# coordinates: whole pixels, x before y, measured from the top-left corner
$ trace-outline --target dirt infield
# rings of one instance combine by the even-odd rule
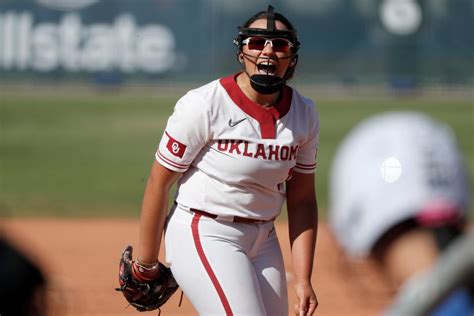
[[[7,236],[25,253],[39,263],[50,279],[49,296],[52,303],[50,310],[52,315],[157,315],[157,312],[139,313],[127,305],[121,294],[113,290],[117,285],[118,262],[121,251],[128,244],[137,245],[138,235],[138,220],[101,219],[3,219],[2,227]],[[320,304],[316,315],[342,315],[363,316],[378,315],[389,302],[391,294],[389,290],[383,286],[379,274],[369,262],[360,262],[350,266],[341,254],[325,224],[321,224],[318,237],[317,252],[313,276],[313,280]],[[280,239],[285,257],[289,280],[290,309],[294,306],[295,298],[291,280],[291,262],[289,254],[289,244],[285,223],[277,222],[277,232]],[[180,292],[171,298],[162,311],[161,315],[198,315],[184,296],[182,306],[178,307]]]

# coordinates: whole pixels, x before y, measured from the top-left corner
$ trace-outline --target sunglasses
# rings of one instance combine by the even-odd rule
[[[261,37],[249,37],[242,41],[242,45],[248,45],[249,50],[258,50],[262,51],[269,42],[274,52],[287,52],[295,45],[287,39],[279,38],[273,38],[269,39]]]

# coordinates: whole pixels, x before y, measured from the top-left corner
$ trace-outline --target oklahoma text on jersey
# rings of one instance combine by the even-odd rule
[[[226,152],[230,154],[234,154],[254,158],[259,158],[267,160],[284,160],[282,161],[292,160],[296,159],[297,149],[298,151],[298,146],[287,146],[271,145],[265,146],[265,144],[258,143],[256,144],[251,144],[247,141],[237,140],[219,140],[218,142],[217,149],[222,152]]]

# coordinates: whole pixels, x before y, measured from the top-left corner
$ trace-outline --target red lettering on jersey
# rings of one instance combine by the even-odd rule
[[[228,146],[228,142],[230,141],[227,140],[219,140],[218,142],[217,149],[220,151],[227,151]]]
[[[298,145],[296,146],[291,146],[290,153],[290,155],[289,160],[293,160],[296,159],[297,149],[298,151]]]
[[[231,140],[231,141],[230,147],[229,149],[229,153],[234,153],[232,152],[236,151],[236,154],[241,155],[241,150],[240,152],[239,145],[244,141],[240,140],[239,141]]]
[[[289,155],[290,149],[288,146],[282,146],[280,152],[280,156],[282,161],[283,160],[285,161],[289,159]]]
[[[279,155],[278,155],[280,147],[281,146],[276,145],[275,148],[276,149],[273,149],[273,145],[269,145],[269,149],[268,158],[270,160],[279,160]],[[271,157],[274,156],[274,158]]]
[[[243,156],[250,157],[252,157],[252,154],[248,152],[248,147],[249,143],[248,141],[244,141],[244,147]]]
[[[169,139],[167,144],[166,147],[171,154],[177,157],[182,158],[184,154],[186,149],[186,145],[185,145],[180,142],[176,140],[172,137],[166,132],[165,132]]]
[[[267,157],[265,151],[265,146],[262,144],[258,144],[257,146],[257,150],[254,156],[252,157],[257,158],[261,156],[263,159],[267,159]]]
[[[255,152],[251,149],[253,149],[248,141],[238,140],[218,140],[217,145],[217,150],[228,153],[248,157],[257,158],[261,158],[266,160],[283,161],[291,160],[295,160],[298,150],[298,145],[294,146],[267,145],[259,143],[255,143],[256,147]]]

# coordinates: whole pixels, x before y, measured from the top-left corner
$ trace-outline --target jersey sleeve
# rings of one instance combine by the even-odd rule
[[[317,112],[313,102],[310,100],[307,101],[310,102],[310,106],[308,106],[308,133],[307,137],[303,143],[299,146],[298,151],[296,158],[296,164],[293,171],[308,174],[314,173],[317,165],[317,150],[319,143],[319,116]]]
[[[157,161],[165,167],[173,171],[180,172],[186,172],[195,158],[208,141],[210,124],[209,119],[208,107],[204,99],[194,92],[189,92],[179,100],[176,105],[172,114],[169,118],[164,132],[155,155]]]

